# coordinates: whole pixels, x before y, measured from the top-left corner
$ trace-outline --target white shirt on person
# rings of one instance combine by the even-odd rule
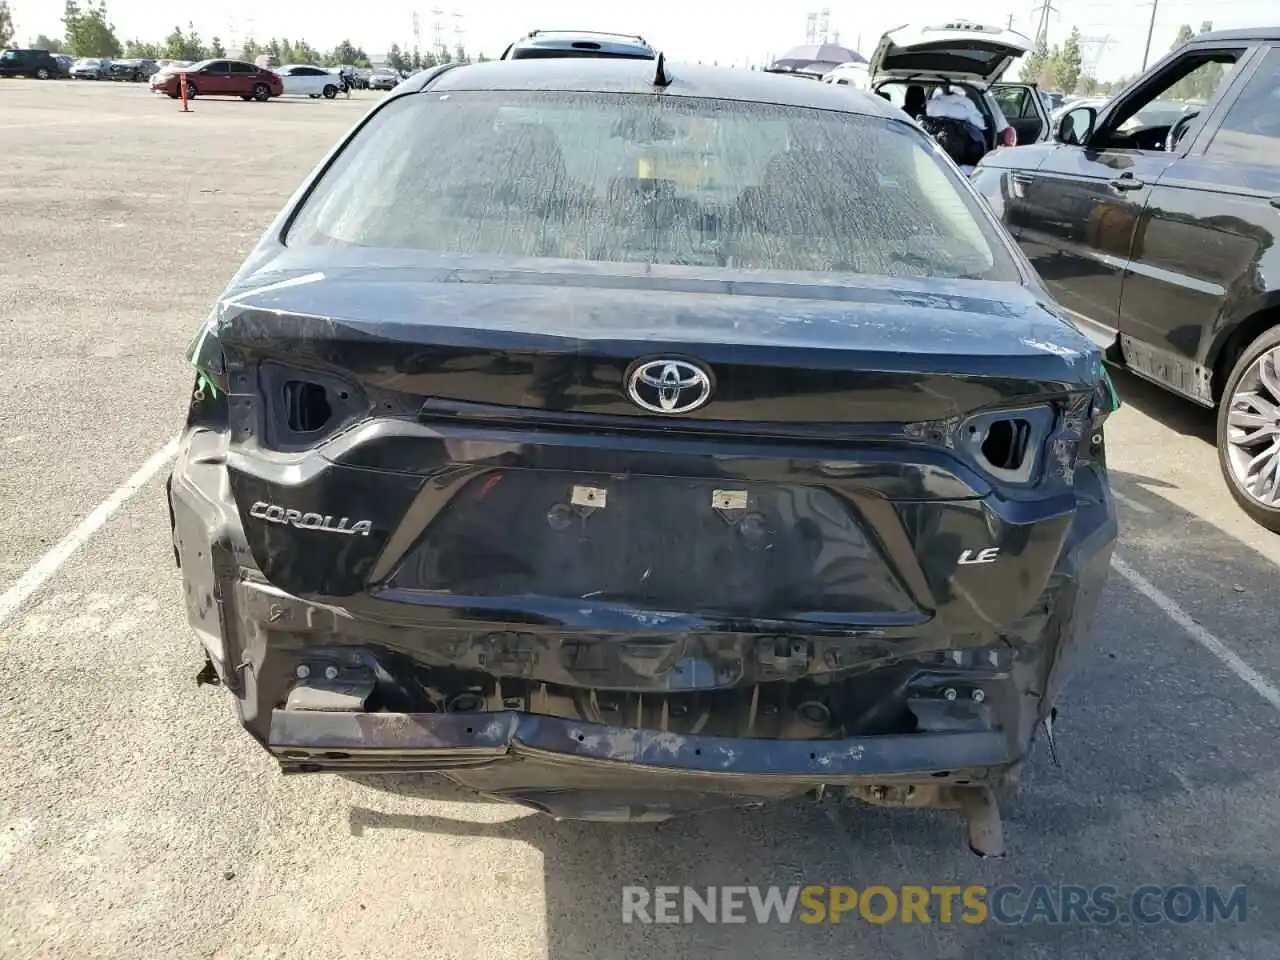
[[[986,131],[986,120],[969,97],[955,90],[947,92],[940,88],[935,92],[926,105],[926,116],[933,118],[948,118],[966,121],[980,130]]]

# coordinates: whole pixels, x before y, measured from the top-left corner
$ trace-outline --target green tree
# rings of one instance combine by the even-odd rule
[[[305,41],[300,40],[293,45],[293,50],[296,62],[308,64],[319,64],[323,58],[320,52]]]
[[[467,64],[471,62],[471,60],[465,49],[464,45],[460,41],[456,46],[454,52],[454,59],[456,63]]]
[[[396,71],[400,71],[409,69],[411,65],[411,60],[406,59],[399,45],[395,43],[393,43],[386,55],[386,60],[389,66]]]
[[[186,39],[180,28],[175,26],[173,30],[165,39],[163,46],[163,58],[173,60],[185,60]]]
[[[1224,76],[1224,68],[1222,64],[1214,63],[1205,63],[1195,69],[1172,86],[1165,95],[1169,100],[1205,102],[1211,99]],[[1195,36],[1190,24],[1183,24],[1179,29],[1171,49],[1176,49]],[[1201,23],[1200,34],[1212,31],[1212,22],[1206,21]]]
[[[159,59],[164,56],[165,48],[163,44],[141,41],[135,38],[124,42],[124,57],[131,59]]]
[[[77,27],[82,17],[82,12],[76,0],[66,0],[64,7],[64,12],[62,20],[64,27],[64,48],[71,53],[80,53],[73,45]]]
[[[109,22],[105,4],[91,2],[83,9],[76,7],[73,0],[69,0],[67,7],[68,15],[75,6],[75,12],[70,20],[68,46],[78,55],[83,57],[118,58],[122,56],[123,47],[115,33],[113,25]]]
[[[361,48],[354,46],[350,40],[343,40],[331,51],[325,59],[329,61],[330,65],[348,65],[360,67],[369,67],[369,58],[365,51]]]
[[[247,38],[243,41],[239,55],[241,59],[253,62],[262,52],[262,48],[253,38]]]
[[[47,50],[52,53],[60,53],[64,51],[64,44],[62,40],[55,38],[51,38],[43,33],[40,34],[32,41],[31,46],[36,49]],[[0,8],[6,7],[4,0],[0,0]],[[0,22],[4,17],[3,12],[0,12]],[[0,33],[2,33],[2,27],[0,27]]]
[[[1222,63],[1207,63],[1195,72],[1198,81],[1191,99],[1207,102],[1212,99],[1225,76],[1226,68]],[[1199,29],[1200,34],[1211,32],[1213,28],[1213,21],[1203,21]]]
[[[1082,74],[1076,86],[1075,92],[1083,96],[1094,96],[1100,89],[1100,84],[1096,78],[1087,74]]]
[[[1056,64],[1056,77],[1059,91],[1066,95],[1074,94],[1080,81],[1083,65],[1080,31],[1074,26],[1063,46]]]
[[[215,36],[211,38],[208,53],[210,58],[223,58],[227,56],[227,51],[221,42],[219,37]]]
[[[13,43],[15,32],[15,28],[10,8],[6,0],[0,0],[0,48],[7,47]],[[52,49],[46,47],[43,49]]]
[[[1038,39],[1032,50],[1024,57],[1020,73],[1020,79],[1024,82],[1040,82],[1040,78],[1048,65],[1050,54],[1046,42],[1043,37]]]

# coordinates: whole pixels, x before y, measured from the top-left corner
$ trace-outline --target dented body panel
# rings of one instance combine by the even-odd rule
[[[412,252],[345,246],[283,246],[283,215],[224,294],[192,347],[197,385],[168,494],[189,619],[210,659],[206,673],[234,696],[244,728],[290,772],[440,772],[476,790],[565,817],[633,819],[831,791],[876,801],[959,806],[972,820],[971,845],[989,851],[999,831],[989,791],[1012,783],[1085,645],[1116,535],[1102,427],[1112,407],[1098,349],[1060,316],[1005,237],[1017,281],[895,278]]]
[[[348,269],[224,300],[205,342],[215,344],[226,394],[197,401],[170,486],[177,548],[187,584],[189,611],[223,683],[238,699],[244,725],[289,771],[440,771],[476,789],[568,816],[612,816],[621,802],[638,817],[870,785],[1004,785],[1016,772],[1083,644],[1116,530],[1101,448],[1098,385],[1089,343],[1017,291],[998,306],[971,291],[938,293],[925,307],[908,284],[815,288],[806,302],[792,283],[785,303],[800,322],[772,348],[729,342],[734,330],[779,309],[768,281],[745,293],[668,293],[668,318],[712,300],[699,323],[654,322],[648,299],[629,317],[620,270],[603,282],[586,272],[553,286],[512,281],[510,272],[378,267],[356,259]],[[698,415],[657,423],[625,406],[621,379],[629,360],[669,350],[706,362],[722,392]],[[1026,420],[1034,436],[1022,472],[995,468],[968,441],[1011,412]],[[334,408],[318,439],[296,436],[278,394],[290,376],[326,384]],[[549,323],[529,334],[463,305],[503,300],[512,315],[538,314],[549,289],[565,309],[592,317],[589,335],[572,338]],[[954,350],[904,350],[934,319],[964,332]],[[462,290],[447,326],[412,322],[419,304]],[[376,288],[366,302],[343,291]],[[803,352],[806,377],[790,377]],[[632,295],[650,281],[630,276]]]

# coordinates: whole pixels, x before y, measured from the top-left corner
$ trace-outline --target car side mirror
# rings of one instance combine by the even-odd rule
[[[1058,141],[1065,144],[1078,145],[1085,143],[1094,131],[1098,116],[1096,108],[1086,106],[1076,108],[1067,112],[1059,121],[1056,137]]]

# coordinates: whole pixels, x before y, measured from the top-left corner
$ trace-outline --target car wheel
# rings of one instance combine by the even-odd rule
[[[338,90],[336,86],[328,83],[323,89],[323,97],[326,99],[333,99],[337,97]]]
[[[48,69],[41,68],[36,71],[36,78],[40,80],[45,80],[49,79],[50,75]]]
[[[1280,532],[1280,327],[1265,332],[1245,348],[1234,365],[1218,410],[1216,436],[1221,469],[1233,498],[1254,521],[1274,532]]]
[[[197,90],[195,84],[189,81],[187,85],[187,99],[190,100],[195,98],[197,94]],[[181,95],[181,87],[178,88],[179,95]]]
[[[252,95],[254,100],[262,103],[270,99],[270,91],[266,85],[260,83],[254,85]]]

